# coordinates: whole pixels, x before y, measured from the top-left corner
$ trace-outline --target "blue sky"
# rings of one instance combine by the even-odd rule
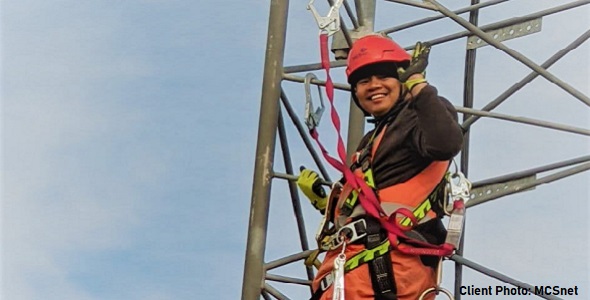
[[[240,298],[259,114],[269,1],[217,1],[208,3],[175,0],[95,1],[5,0],[1,2],[1,194],[1,299],[34,299],[236,299]],[[466,257],[523,281],[540,284],[589,286],[588,174],[584,173],[532,191],[476,207],[468,213]],[[588,154],[589,146],[587,137],[487,119],[473,127],[470,176],[474,181]],[[589,128],[588,107],[540,77],[497,109],[501,112]],[[506,43],[539,64],[589,28],[588,7],[544,19],[543,32]],[[488,46],[479,50],[476,78],[476,107],[481,107],[531,71]],[[271,260],[297,252],[299,243],[284,183],[279,180],[273,185],[267,256]],[[434,47],[428,77],[456,106],[461,104],[464,39]],[[303,1],[291,1],[285,65],[318,61],[317,28]],[[549,70],[585,94],[589,94],[589,47],[587,42]],[[517,1],[482,12],[482,24],[525,14],[569,1]],[[460,30],[459,26],[447,20],[406,33],[393,35],[403,46]],[[380,1],[378,29],[430,14]],[[312,165],[300,141],[289,127],[294,163]],[[299,112],[303,111],[303,86],[285,82],[291,100]],[[325,117],[320,133],[331,151],[335,151],[333,130]],[[493,286],[496,282],[467,270],[464,283]],[[317,224],[317,215],[304,204],[307,232],[311,237]],[[293,300],[308,297],[305,288],[284,287]],[[301,267],[286,268],[287,273],[302,277]],[[333,69],[334,78],[343,82],[342,69]],[[346,102],[339,102],[340,115],[347,116]],[[277,158],[276,169],[282,171],[282,161]],[[445,286],[452,287],[452,281],[445,277]],[[337,93],[339,99],[347,99],[346,93]],[[464,5],[442,1],[457,8]],[[320,13],[328,10],[318,2]]]

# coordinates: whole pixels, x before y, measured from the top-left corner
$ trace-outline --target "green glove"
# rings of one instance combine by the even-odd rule
[[[313,206],[317,209],[321,211],[325,210],[327,203],[327,197],[326,193],[324,189],[321,185],[321,180],[316,172],[309,169],[305,169],[302,165],[301,172],[296,182],[298,186],[304,194],[310,201]]]
[[[427,42],[423,43],[421,42],[417,42],[411,58],[410,64],[407,69],[399,68],[398,69],[399,80],[410,90],[417,84],[424,82],[427,82],[425,78],[414,79],[412,80],[408,80],[412,75],[417,74],[421,74],[425,77],[425,71],[428,64],[428,59],[431,47],[431,44]]]

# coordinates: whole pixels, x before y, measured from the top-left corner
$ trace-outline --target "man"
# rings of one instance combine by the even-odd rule
[[[359,39],[354,43],[349,53],[346,72],[353,100],[367,116],[372,116],[375,128],[362,139],[353,160],[351,169],[373,189],[384,212],[403,228],[409,229],[406,236],[432,244],[443,244],[446,232],[441,221],[445,176],[450,160],[460,151],[463,140],[462,130],[457,122],[457,113],[449,101],[439,96],[436,89],[425,80],[424,71],[428,63],[429,45],[418,44],[411,58],[402,48],[389,38],[378,35],[370,35]],[[333,299],[334,261],[339,256],[346,255],[344,295],[347,300],[364,299],[384,299],[415,300],[427,289],[435,286],[438,257],[404,254],[397,249],[405,242],[402,238],[397,245],[390,244],[387,233],[376,219],[367,215],[360,203],[358,194],[348,183],[332,192],[333,200],[329,200],[322,189],[318,187],[318,174],[305,168],[296,183],[316,208],[323,212],[334,226],[326,231],[319,242],[327,253],[313,283],[314,299]],[[405,210],[413,213],[414,221],[405,214],[399,212]],[[432,293],[424,299],[433,299]],[[336,236],[345,233],[343,239]],[[362,238],[355,238],[366,233]]]

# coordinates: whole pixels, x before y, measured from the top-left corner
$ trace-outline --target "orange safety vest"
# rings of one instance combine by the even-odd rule
[[[434,161],[418,174],[405,182],[376,190],[377,195],[383,209],[388,215],[400,208],[406,208],[413,212],[416,219],[423,222],[437,217],[436,213],[432,211],[428,197],[437,187],[444,177],[449,165],[449,161]],[[392,262],[398,300],[416,300],[427,289],[436,285],[436,277],[435,270],[423,264],[419,256],[415,255],[405,254],[394,249],[389,252]],[[345,274],[345,299],[364,300],[375,299],[368,264],[362,264]],[[349,222],[354,218],[366,214],[360,205],[355,205],[351,214],[341,216],[341,211],[347,200],[350,200],[353,191],[350,185],[345,183],[339,196],[333,220],[337,228]],[[324,278],[330,275],[334,266],[334,261],[343,249],[336,249],[327,252],[325,257],[312,284],[313,291],[320,289]],[[344,251],[347,259],[354,257],[364,251],[366,246],[359,244],[349,244]],[[372,171],[364,171],[359,167],[354,170],[355,175],[365,179],[371,187],[375,187],[372,176]],[[376,136],[371,152],[373,158],[386,129],[386,127]],[[332,300],[332,285],[321,296],[321,300]],[[434,294],[429,294],[424,300],[434,300]],[[358,158],[358,153],[353,158],[354,163]],[[398,218],[401,223],[407,218]]]
[[[417,220],[423,222],[436,218],[437,216],[432,207],[428,197],[442,181],[449,167],[450,161],[434,161],[415,176],[404,182],[380,189],[376,189],[376,193],[383,209],[386,214],[390,215],[400,208],[406,208],[413,212]],[[344,184],[336,205],[336,211],[334,220],[337,227],[341,226],[351,221],[351,219],[365,213],[361,206],[356,204],[356,198],[354,205],[354,211],[346,216],[341,216],[341,211],[343,206],[350,202],[351,197],[359,197],[351,195],[353,191],[352,187],[348,184]],[[361,167],[354,169],[354,174],[359,177],[364,178],[368,185],[375,188],[372,176],[372,170],[363,172]],[[371,150],[371,156],[373,158],[386,130],[387,126],[385,126],[376,137]],[[408,218],[398,217],[403,226],[410,226]],[[360,152],[357,152],[353,157],[353,163],[356,163]]]

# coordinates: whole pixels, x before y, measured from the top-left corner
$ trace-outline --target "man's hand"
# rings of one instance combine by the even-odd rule
[[[425,75],[425,71],[428,64],[428,60],[431,47],[431,44],[427,42],[423,43],[421,42],[417,42],[411,58],[410,64],[407,69],[399,68],[398,69],[399,80],[404,83],[408,80],[410,76],[416,74],[420,74]]]
[[[298,178],[296,183],[301,190],[315,208],[321,211],[325,210],[327,203],[327,197],[326,193],[324,189],[321,185],[321,181],[318,174],[314,170],[306,169],[302,166],[300,169],[301,173]]]
[[[412,57],[410,64],[407,69],[398,68],[399,79],[406,87],[410,92],[412,88],[418,84],[426,82],[425,75],[425,71],[428,64],[428,60],[431,47],[431,44],[426,42],[425,43],[417,42],[415,48],[413,52]]]

